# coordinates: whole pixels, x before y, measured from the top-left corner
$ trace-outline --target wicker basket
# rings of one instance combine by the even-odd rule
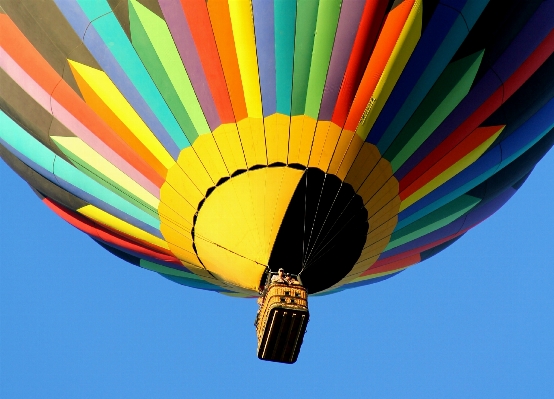
[[[287,363],[294,363],[297,359],[309,319],[309,315],[306,289],[300,285],[291,285],[280,283],[271,283],[265,292],[263,303],[259,311],[256,322],[258,341],[258,357],[263,360]]]

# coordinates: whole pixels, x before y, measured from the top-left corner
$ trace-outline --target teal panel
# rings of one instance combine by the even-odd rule
[[[275,48],[276,74],[276,90],[277,112],[286,115],[290,115],[291,109],[291,102],[293,75],[293,69],[295,33],[296,9],[296,0],[274,0]]]

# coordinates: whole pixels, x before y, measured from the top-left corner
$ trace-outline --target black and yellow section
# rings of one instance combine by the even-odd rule
[[[161,224],[160,229],[171,250],[189,270],[218,285],[231,286],[241,292],[255,294],[259,289],[262,278],[267,268],[276,271],[282,267],[288,272],[300,275],[304,285],[310,293],[316,293],[353,279],[368,268],[386,246],[394,228],[399,207],[398,186],[389,163],[381,157],[375,146],[364,142],[355,134],[329,128],[324,139],[346,144],[326,153],[323,139],[320,151],[305,155],[306,164],[294,163],[277,155],[273,164],[257,164],[247,169],[236,157],[237,129],[228,125],[215,133],[200,136],[192,146],[182,151],[177,162],[168,172],[166,181],[161,189],[159,212]],[[277,146],[286,146],[288,136],[275,139]],[[310,166],[310,156],[319,167]],[[309,139],[316,142],[315,129]],[[362,255],[365,261],[354,267]]]

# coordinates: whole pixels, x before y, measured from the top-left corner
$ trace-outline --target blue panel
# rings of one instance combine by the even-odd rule
[[[263,115],[267,116],[275,113],[277,105],[276,102],[276,81],[275,58],[274,29],[274,5],[272,0],[253,0],[255,30],[258,65],[262,95]]]

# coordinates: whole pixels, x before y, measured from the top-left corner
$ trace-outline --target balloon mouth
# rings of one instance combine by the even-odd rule
[[[258,284],[267,267],[274,271],[282,268],[287,272],[302,275],[303,283],[310,293],[316,293],[326,289],[337,283],[349,273],[363,250],[369,226],[368,215],[362,199],[349,184],[343,182],[337,177],[315,168],[307,168],[302,166],[274,164],[270,165],[257,165],[220,181],[208,190],[205,198],[199,203],[191,232],[194,250],[203,266],[221,279],[252,290],[252,284]],[[269,198],[272,192],[246,193],[244,206],[229,201],[236,193],[251,190],[253,181],[288,188],[276,194],[279,198]]]

